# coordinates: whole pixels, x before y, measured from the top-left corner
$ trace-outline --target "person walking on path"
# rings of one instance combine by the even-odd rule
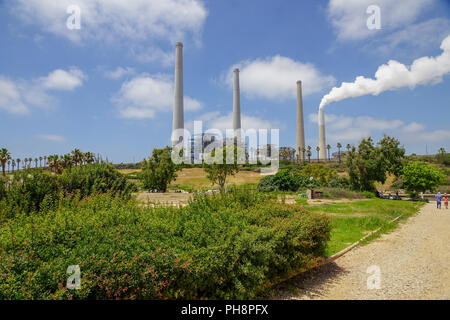
[[[435,196],[436,203],[437,205],[437,209],[441,209],[442,194],[441,196],[440,192],[438,192]]]
[[[443,200],[444,202],[445,208],[447,211],[448,207],[448,198],[447,194],[444,194]]]

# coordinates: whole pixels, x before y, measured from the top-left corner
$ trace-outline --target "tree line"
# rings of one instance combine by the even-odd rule
[[[96,156],[91,152],[83,152],[78,149],[73,149],[70,153],[63,155],[57,155],[57,154],[46,156],[41,156],[34,158],[13,158],[10,152],[5,148],[0,148],[0,162],[2,169],[3,176],[6,176],[6,172],[11,172],[18,171],[22,169],[37,168],[43,168],[48,167],[53,173],[60,173],[65,169],[74,166],[92,163],[96,161]]]

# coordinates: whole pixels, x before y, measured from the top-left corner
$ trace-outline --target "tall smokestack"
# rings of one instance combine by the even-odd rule
[[[302,82],[298,80],[297,85],[297,149],[296,151],[299,156],[297,157],[301,160],[305,160],[305,155],[303,151],[302,151],[305,147],[304,123],[303,112],[302,88]]]
[[[181,42],[177,42],[176,45],[175,68],[174,100],[173,121],[173,132],[178,129],[184,129],[184,117],[183,94],[183,54],[182,56],[183,45]],[[171,142],[173,146],[183,140],[183,137],[180,132],[174,139],[175,140]]]
[[[319,155],[319,159],[322,160],[326,160],[327,158],[326,139],[325,134],[326,136],[325,129],[325,116],[323,108],[319,108],[318,118],[319,130],[319,149],[320,147]]]
[[[239,73],[239,69],[235,69],[234,72],[234,89],[233,94],[233,122],[234,136],[240,140],[241,119],[240,104],[240,94]]]

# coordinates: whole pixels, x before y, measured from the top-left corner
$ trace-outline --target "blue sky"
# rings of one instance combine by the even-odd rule
[[[152,0],[6,0],[0,2],[0,146],[8,148],[15,158],[67,153],[74,148],[101,154],[117,163],[139,161],[150,155],[152,148],[169,145],[172,121],[174,54],[176,41],[183,41],[184,47],[185,126],[190,128],[193,120],[203,120],[205,128],[226,128],[231,126],[232,94],[230,71],[237,66],[241,69],[241,108],[244,128],[280,128],[280,145],[295,146],[296,80],[302,80],[304,85],[304,109],[306,121],[306,144],[316,147],[318,134],[316,115],[322,97],[343,82],[353,82],[358,75],[373,79],[378,67],[393,59],[409,67],[417,58],[441,56],[441,44],[450,33],[450,0],[362,0],[358,1],[324,0],[281,1],[257,0],[238,1]],[[326,107],[328,142],[334,147],[337,143],[357,143],[362,137],[370,135],[377,139],[384,133],[398,137],[410,153],[432,153],[442,146],[450,151],[450,71],[430,67],[420,75],[427,78],[416,85],[383,91],[376,96],[369,94],[332,103]],[[81,8],[81,29],[69,30],[65,24],[69,16],[65,9],[73,3]],[[372,3],[380,6],[381,30],[369,30],[365,24],[370,15],[365,11]]]

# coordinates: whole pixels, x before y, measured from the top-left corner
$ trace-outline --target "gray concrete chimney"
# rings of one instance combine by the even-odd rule
[[[176,45],[175,68],[174,98],[173,123],[173,131],[180,129],[184,129],[184,118],[183,79],[183,55],[182,53],[183,49],[183,45],[181,42],[177,42]],[[183,140],[183,136],[178,135],[180,139],[175,139],[175,141],[172,141],[172,146]]]
[[[297,85],[297,147],[296,151],[300,160],[305,160],[304,158],[305,154],[302,151],[305,147],[304,121],[303,112],[302,88],[302,82],[298,80]]]
[[[234,81],[233,102],[233,122],[234,136],[238,138],[240,138],[241,121],[240,100],[240,94],[239,73],[239,69],[235,69],[234,72]]]
[[[320,147],[319,154],[319,159],[324,161],[327,160],[326,138],[325,127],[325,114],[323,108],[319,108],[318,120],[319,128],[319,149]]]

